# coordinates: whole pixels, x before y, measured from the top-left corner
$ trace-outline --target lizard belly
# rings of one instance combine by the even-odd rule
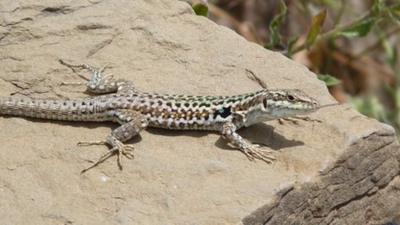
[[[229,118],[225,118],[215,117],[212,112],[185,111],[187,112],[165,112],[153,113],[153,115],[147,114],[146,116],[149,122],[149,127],[154,127],[167,129],[192,130],[214,130],[218,131],[221,130],[222,124],[229,120]]]

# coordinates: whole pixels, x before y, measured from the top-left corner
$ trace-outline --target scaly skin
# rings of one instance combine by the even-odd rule
[[[130,81],[118,80],[102,75],[102,70],[97,70],[87,65],[75,66],[90,69],[94,73],[87,85],[88,91],[101,95],[82,99],[66,100],[39,99],[10,97],[0,97],[0,115],[38,118],[55,120],[78,121],[110,121],[117,122],[122,125],[113,131],[105,142],[83,143],[79,144],[107,144],[111,145],[111,151],[102,157],[94,166],[103,161],[115,152],[119,152],[119,161],[122,154],[132,159],[133,146],[121,144],[138,134],[144,128],[148,126],[168,129],[185,130],[205,130],[218,131],[233,145],[240,149],[251,160],[255,158],[270,163],[274,158],[269,152],[263,151],[248,143],[236,133],[237,129],[265,121],[309,113],[315,111],[320,107],[317,101],[310,97],[300,90],[272,90],[266,89],[246,94],[231,96],[202,96],[180,95],[166,95],[141,92],[135,89]]]

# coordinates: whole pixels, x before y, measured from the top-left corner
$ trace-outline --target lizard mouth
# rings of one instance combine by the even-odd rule
[[[331,104],[322,105],[318,107],[316,108],[318,109],[324,108],[328,107],[340,105],[340,103],[333,103]]]

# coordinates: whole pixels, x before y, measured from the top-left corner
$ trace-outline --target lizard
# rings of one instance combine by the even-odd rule
[[[108,145],[110,150],[97,161],[81,172],[85,172],[115,154],[118,156],[117,160],[119,168],[122,170],[121,157],[134,158],[133,145],[124,143],[140,133],[145,127],[152,127],[177,130],[197,130],[218,132],[232,145],[246,155],[249,160],[259,159],[269,164],[275,160],[272,152],[267,150],[261,150],[260,146],[247,141],[237,133],[238,129],[262,122],[277,119],[307,114],[315,111],[321,107],[318,101],[298,89],[264,89],[248,93],[230,96],[200,96],[176,94],[162,94],[143,92],[135,88],[132,81],[121,79],[116,79],[112,76],[104,75],[104,68],[98,69],[86,64],[78,65],[72,65],[60,60],[62,64],[72,67],[89,70],[92,74],[86,85],[88,92],[95,95],[79,99],[71,99],[65,100],[22,97],[0,97],[0,116],[10,116],[69,121],[91,121],[95,122],[110,121],[121,124],[113,130],[104,141],[79,142],[78,145]]]

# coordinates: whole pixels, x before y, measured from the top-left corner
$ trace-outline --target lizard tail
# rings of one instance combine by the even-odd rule
[[[93,119],[95,107],[94,101],[90,99],[76,100],[63,100],[41,99],[37,99],[25,97],[0,97],[0,115],[16,116],[36,118],[58,120],[80,121],[84,120],[89,121]]]

